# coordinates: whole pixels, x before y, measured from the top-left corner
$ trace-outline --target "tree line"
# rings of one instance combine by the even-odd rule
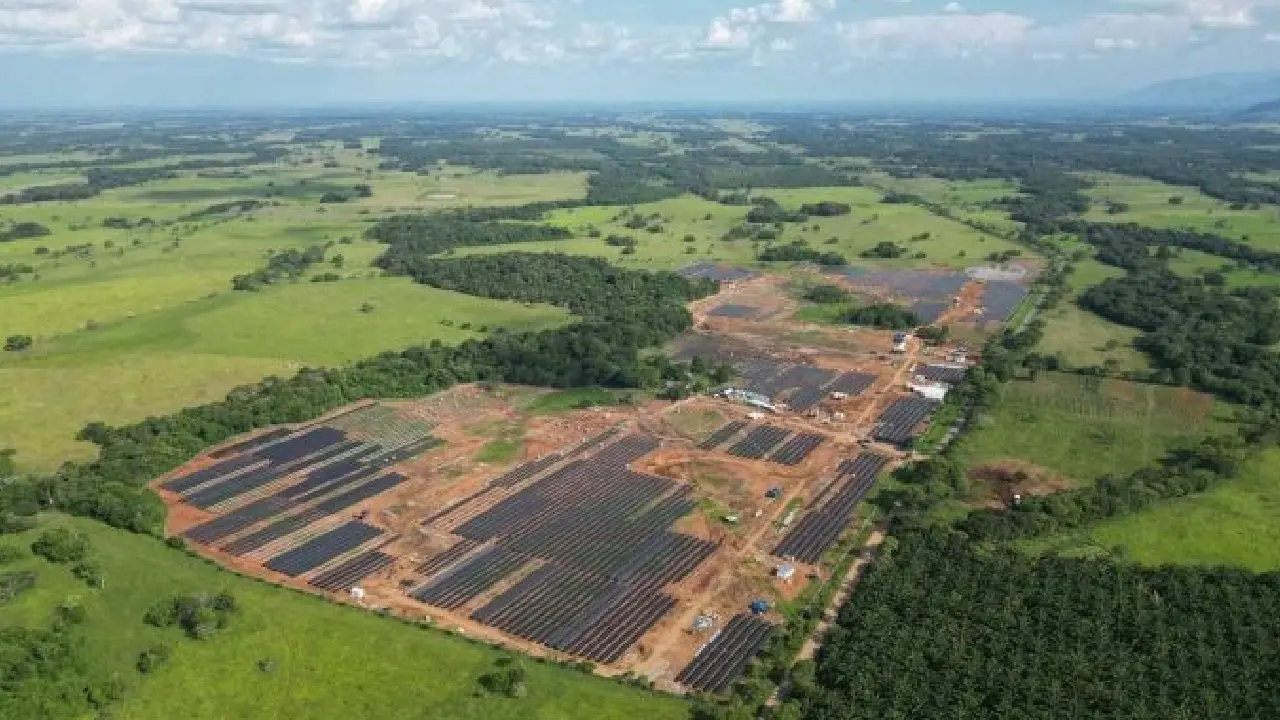
[[[512,244],[567,239],[573,236],[568,230],[558,227],[492,220],[474,220],[454,214],[416,214],[393,216],[377,223],[366,231],[366,237],[392,246],[377,261],[378,266],[391,272],[401,272],[406,264],[430,255],[439,254],[454,248]]]
[[[796,684],[793,695],[806,720],[842,720],[896,718],[1137,719],[1187,717],[1228,719],[1270,717],[1280,711],[1280,675],[1276,671],[1274,638],[1280,636],[1280,573],[1255,575],[1243,570],[1168,567],[1155,570],[1089,560],[1029,556],[1013,548],[987,549],[947,530],[911,530],[890,537],[846,604],[818,655],[816,672]]]
[[[579,323],[557,329],[523,333],[499,333],[451,347],[438,343],[385,353],[340,369],[304,369],[288,380],[274,377],[232,391],[225,399],[120,428],[92,422],[77,437],[100,446],[97,460],[89,463],[68,463],[53,475],[24,478],[0,485],[0,506],[22,515],[52,508],[137,532],[160,532],[165,516],[163,505],[144,485],[212,445],[258,427],[306,421],[350,402],[375,397],[421,397],[463,382],[502,381],[558,387],[592,386],[637,387],[660,380],[664,368],[641,360],[640,350],[668,340],[692,325],[684,302],[715,292],[715,282],[687,279],[671,272],[654,273],[617,269],[598,259],[552,255],[512,254],[441,260],[400,252],[396,271],[428,284],[494,298],[557,304],[581,316]]]

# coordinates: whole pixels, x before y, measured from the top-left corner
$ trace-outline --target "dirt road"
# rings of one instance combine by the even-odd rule
[[[797,657],[797,661],[813,659],[822,639],[834,621],[839,609],[848,598],[864,569],[874,558],[876,552],[887,536],[883,529],[875,529],[863,547],[858,558],[851,566],[841,583],[831,602],[825,610],[822,618],[815,632],[806,640]]]

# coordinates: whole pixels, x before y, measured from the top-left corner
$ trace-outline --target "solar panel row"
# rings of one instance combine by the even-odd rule
[[[710,692],[720,692],[742,673],[751,659],[766,643],[773,630],[773,625],[763,620],[744,614],[734,616],[718,634],[695,656],[694,660],[677,675],[676,681],[698,690]]]
[[[327,563],[334,558],[356,549],[369,541],[382,535],[381,530],[360,521],[351,521],[296,547],[272,558],[264,565],[269,569],[293,577],[300,575]]]

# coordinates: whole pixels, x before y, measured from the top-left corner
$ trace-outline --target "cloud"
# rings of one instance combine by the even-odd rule
[[[948,2],[948,4],[942,8],[944,13],[962,13],[966,12],[966,8],[958,2]]]
[[[772,25],[794,25],[816,23],[826,12],[835,9],[836,0],[779,0],[751,6],[731,8],[726,14],[713,18],[699,45],[701,49],[746,51],[754,48],[756,41],[766,36],[766,27]],[[753,57],[753,64],[762,64],[761,55],[757,54]]]
[[[1263,42],[1276,43],[1280,43],[1280,33],[1269,33],[1263,36]]]
[[[700,47],[710,50],[742,50],[750,47],[752,39],[752,33],[748,23],[736,23],[730,19],[722,18],[714,18]]]
[[[1138,41],[1132,38],[1114,38],[1101,37],[1093,39],[1093,47],[1098,50],[1133,50],[1138,48],[1142,45]]]
[[[1035,21],[1028,17],[1007,13],[994,12],[979,14],[957,14],[904,16],[879,18],[859,22],[838,24],[836,30],[843,39],[848,53],[856,58],[909,58],[930,57],[963,58],[992,47],[1012,45],[1023,40],[1035,25]]]
[[[536,63],[565,57],[564,49],[546,31],[553,26],[553,7],[516,0],[69,0],[4,0],[0,7],[0,45],[16,46],[33,39],[48,48],[68,50],[151,51],[160,50],[254,56],[291,60],[319,60],[356,63],[391,62],[411,56],[497,58],[516,63]]]

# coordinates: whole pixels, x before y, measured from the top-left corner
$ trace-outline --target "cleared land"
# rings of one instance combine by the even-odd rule
[[[1005,386],[1000,403],[993,414],[979,419],[976,427],[962,448],[975,480],[991,479],[1022,470],[1047,490],[1092,482],[1102,475],[1128,473],[1161,458],[1167,450],[1184,441],[1193,441],[1213,430],[1213,399],[1192,391],[1067,374],[1043,373],[1035,382],[1013,382]]]
[[[5,444],[17,449],[24,467],[47,470],[67,459],[92,457],[93,446],[75,441],[73,436],[90,420],[124,424],[189,405],[218,399],[233,388],[271,374],[289,375],[303,366],[338,365],[383,351],[427,343],[435,338],[452,343],[479,336],[500,327],[515,330],[546,328],[569,320],[562,310],[505,303],[423,287],[403,278],[376,277],[329,283],[305,283],[269,288],[257,293],[232,293],[164,309],[98,329],[55,338],[20,357],[0,358],[0,428],[4,428]]]
[[[699,614],[715,618],[715,628],[760,597],[782,608],[802,593],[827,552],[849,533],[860,503],[883,469],[904,456],[900,449],[877,441],[916,351],[888,359],[891,332],[818,331],[802,347],[787,338],[789,324],[776,312],[757,319],[712,317],[706,312],[729,300],[786,301],[780,281],[766,276],[694,305],[700,329],[677,343],[677,357],[695,353],[740,364],[746,386],[787,408],[765,419],[751,417],[751,407],[728,399],[699,397],[673,403],[591,389],[548,392],[520,388],[464,386],[422,400],[351,407],[268,447],[198,460],[156,484],[170,510],[168,531],[197,543],[201,553],[244,572],[350,601],[347,590],[360,584],[364,605],[414,619],[428,618],[478,637],[537,655],[593,660],[606,675],[634,671],[678,692],[675,678],[709,636],[691,629]],[[802,569],[786,581],[772,576],[785,537]],[[903,439],[926,419],[927,410],[900,428]],[[751,356],[735,356],[736,344],[751,348]]]
[[[1133,347],[1133,341],[1140,333],[1133,329],[1113,323],[1080,307],[1075,300],[1085,290],[1109,278],[1122,276],[1123,271],[1102,264],[1091,258],[1074,263],[1075,271],[1069,278],[1070,293],[1056,307],[1043,313],[1040,317],[1046,321],[1045,335],[1038,349],[1041,353],[1057,355],[1070,367],[1107,367],[1116,370],[1142,370],[1150,366],[1145,357]]]
[[[75,631],[91,673],[103,680],[118,671],[127,691],[112,716],[137,720],[184,718],[261,720],[295,718],[301,713],[318,718],[368,717],[418,719],[428,710],[431,718],[684,718],[689,710],[679,700],[629,688],[583,674],[526,660],[528,695],[520,700],[475,695],[477,677],[492,670],[498,651],[434,630],[421,628],[237,576],[164,546],[159,540],[109,529],[92,522],[54,517],[47,524],[70,525],[91,537],[93,558],[101,564],[106,581],[103,589],[89,589],[65,568],[31,557],[5,567],[38,571],[38,585],[0,608],[0,625],[47,626],[55,606],[71,598],[87,609],[87,621]],[[216,592],[229,589],[243,608],[230,627],[207,642],[184,639],[178,631],[153,628],[141,620],[156,600],[183,593]],[[145,679],[132,668],[140,650],[156,642],[172,647],[171,661]],[[10,541],[28,545],[38,530]],[[270,673],[259,669],[263,660],[272,664]]]
[[[776,245],[803,239],[818,251],[842,253],[854,264],[878,267],[967,267],[992,254],[1020,248],[1007,241],[907,204],[881,204],[882,193],[868,188],[822,187],[797,189],[756,189],[753,195],[771,197],[789,209],[798,209],[802,204],[831,201],[849,204],[853,209],[850,215],[826,218],[812,217],[806,223],[787,223]],[[693,196],[634,206],[635,214],[654,220],[649,226],[662,228],[659,232],[628,228],[622,207],[590,207],[559,210],[548,213],[547,222],[571,229],[579,237],[564,241],[464,249],[459,254],[494,253],[514,250],[559,252],[607,257],[618,265],[672,269],[697,261],[716,261],[741,264],[754,263],[761,245],[749,240],[723,240],[725,233],[744,222],[749,207],[724,205]],[[859,258],[859,254],[886,240],[908,247],[909,256],[894,260],[871,260]],[[637,241],[633,254],[605,243],[609,235],[629,236]],[[587,237],[591,228],[600,232],[600,238]],[[915,253],[925,253],[925,258],[914,258]]]
[[[219,398],[229,390],[271,374],[290,374],[302,365],[333,365],[437,339],[452,344],[502,327],[513,330],[545,328],[568,319],[560,310],[520,306],[427,289],[403,279],[381,279],[369,264],[382,246],[361,239],[369,220],[387,213],[464,205],[498,205],[583,197],[585,174],[503,175],[450,166],[423,175],[377,170],[377,157],[322,144],[296,147],[284,160],[209,173],[181,172],[179,177],[113,190],[88,200],[0,206],[0,221],[37,221],[50,229],[48,236],[0,244],[0,264],[27,263],[36,270],[16,283],[0,284],[0,338],[21,334],[37,339],[32,351],[0,357],[0,445],[17,448],[22,469],[44,472],[69,459],[87,459],[93,448],[72,439],[86,422],[127,423]],[[255,293],[232,292],[232,277],[264,266],[271,252],[331,243],[326,257],[344,256],[341,269],[327,262],[308,273],[337,272],[341,282],[285,284]],[[370,184],[373,195],[341,203],[319,203],[324,192]],[[266,204],[247,211],[204,212],[214,203],[253,198]],[[107,218],[125,219],[132,229],[104,228]]]
[[[1195,230],[1243,240],[1266,250],[1280,250],[1280,212],[1274,207],[1231,209],[1230,204],[1204,195],[1196,188],[1174,186],[1147,179],[1108,174],[1093,174],[1089,176],[1097,185],[1085,192],[1096,201],[1086,218],[1102,222],[1134,222],[1153,227]],[[1108,203],[1122,203],[1129,207],[1124,212],[1108,213]],[[1170,198],[1182,198],[1174,204]]]
[[[1181,564],[1211,566],[1224,565],[1243,567],[1256,572],[1280,570],[1280,451],[1273,449],[1265,452],[1247,467],[1240,478],[1228,484],[1191,497],[1177,499],[1136,514],[1101,523],[1083,532],[1039,541],[1027,546],[1032,552],[1058,552],[1075,556],[1104,556],[1150,565]]]

